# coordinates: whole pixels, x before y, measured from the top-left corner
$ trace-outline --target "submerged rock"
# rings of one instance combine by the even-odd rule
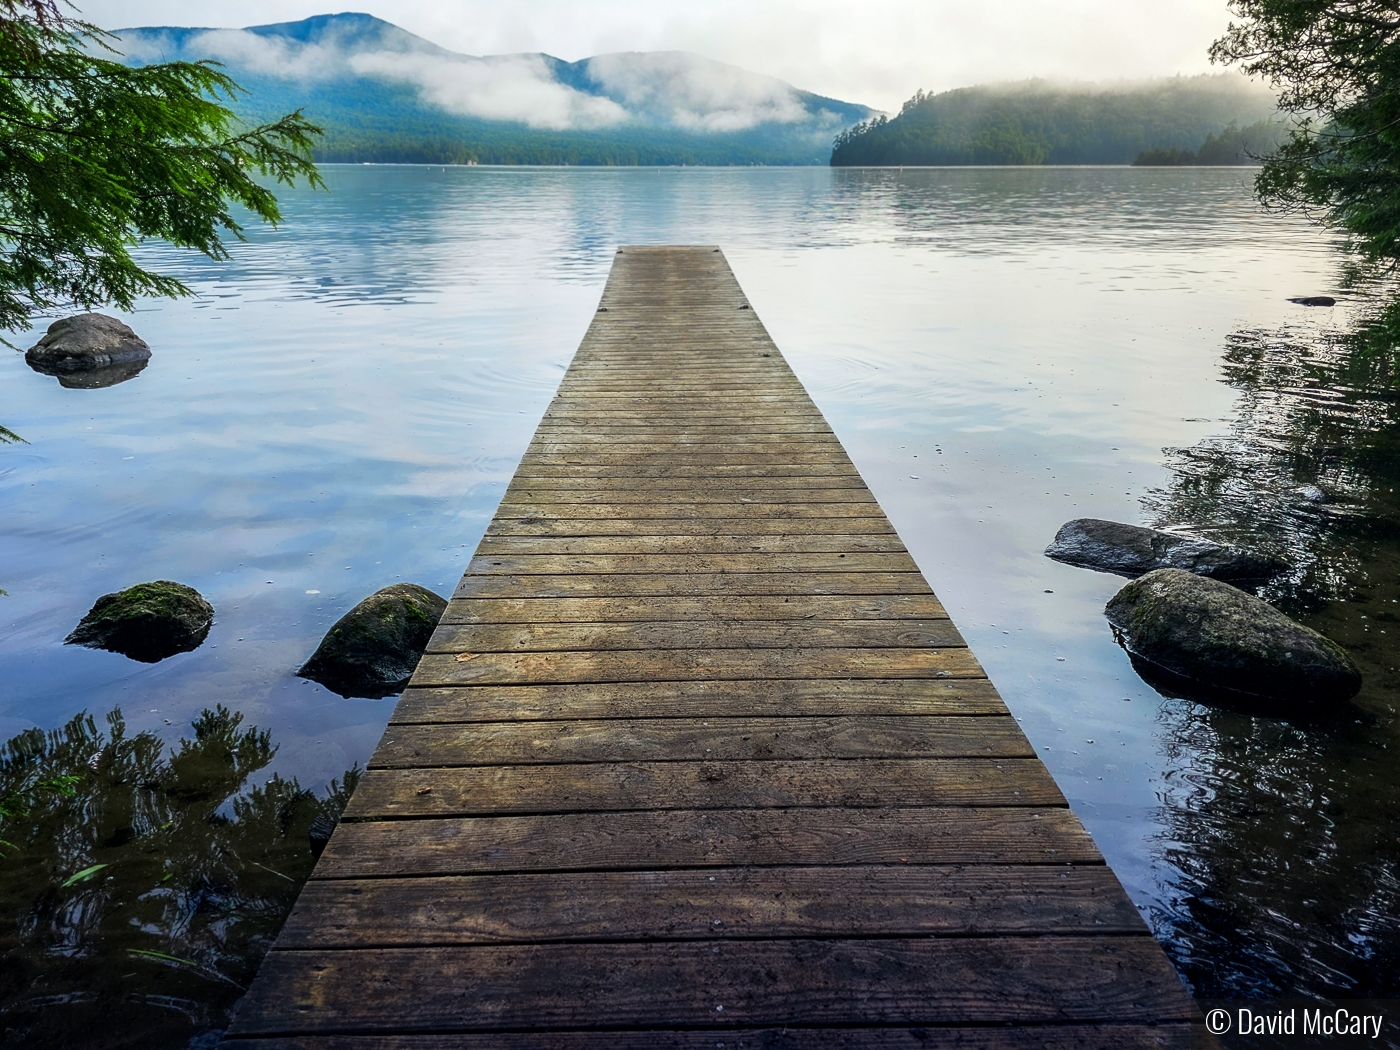
[[[1264,582],[1288,570],[1288,565],[1278,559],[1257,555],[1214,541],[1101,519],[1084,518],[1073,520],[1062,526],[1044,553],[1053,559],[1077,566],[1134,578],[1161,568],[1174,568],[1215,579],[1244,584]]]
[[[378,698],[400,692],[411,676],[448,602],[426,588],[413,584],[395,584],[369,596],[333,625],[309,660],[297,671],[300,676],[317,682],[342,696]]]
[[[1124,586],[1109,602],[1104,611],[1120,642],[1133,656],[1167,671],[1215,689],[1298,704],[1315,704],[1350,700],[1361,688],[1361,674],[1342,648],[1314,630],[1296,622],[1264,602],[1228,584],[1172,568],[1153,571]]]
[[[1300,305],[1312,307],[1331,307],[1336,305],[1336,299],[1332,297],[1323,295],[1317,296],[1293,297],[1287,301]]]
[[[72,387],[96,387],[109,386],[133,377],[143,369],[151,356],[150,348],[130,327],[114,317],[97,313],[83,313],[55,321],[40,340],[26,352],[26,362],[37,371],[60,378],[62,385]]]
[[[214,608],[193,588],[170,581],[153,581],[100,597],[64,642],[119,653],[137,661],[154,663],[173,655],[197,649],[207,637],[214,615]]]

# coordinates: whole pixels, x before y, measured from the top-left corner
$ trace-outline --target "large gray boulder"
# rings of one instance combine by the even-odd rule
[[[214,615],[214,608],[193,588],[170,581],[153,581],[101,596],[64,642],[116,652],[141,662],[154,663],[178,653],[195,650],[207,637]]]
[[[26,362],[38,372],[58,377],[62,385],[74,387],[109,386],[133,377],[143,368],[152,355],[148,345],[128,326],[114,317],[97,313],[84,313],[54,321],[40,340],[25,353]]]
[[[1134,578],[1161,568],[1175,568],[1211,578],[1242,584],[1262,583],[1287,571],[1287,564],[1277,559],[1254,554],[1210,540],[1100,519],[1083,518],[1070,521],[1061,527],[1045,554],[1053,559],[1077,566]]]
[[[300,676],[317,682],[342,696],[378,698],[400,692],[410,678],[448,602],[420,585],[403,583],[389,586],[364,599],[331,627],[310,659],[297,671]]]
[[[1254,597],[1230,585],[1178,569],[1155,570],[1124,586],[1108,603],[1104,612],[1123,646],[1137,658],[1212,689],[1294,703],[1317,704],[1350,700],[1361,688],[1361,674],[1342,647]]]

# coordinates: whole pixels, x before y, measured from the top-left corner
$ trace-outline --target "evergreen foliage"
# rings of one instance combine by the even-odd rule
[[[1274,112],[1273,99],[1230,74],[1174,79],[1117,88],[1059,87],[1043,81],[959,89],[938,94],[915,93],[895,118],[879,117],[856,126],[836,137],[831,165],[1127,164],[1145,150],[1183,149],[1234,122],[1252,124]]]
[[[1231,0],[1230,8],[1239,19],[1211,49],[1212,60],[1241,66],[1249,75],[1261,77],[1281,90],[1280,107],[1298,118],[1288,139],[1266,163],[1255,182],[1264,205],[1309,214],[1346,232],[1361,264],[1391,269],[1400,261],[1400,70],[1400,11],[1393,0]]]
[[[1144,150],[1133,161],[1133,166],[1190,166],[1197,164],[1197,156],[1195,152],[1177,147]]]
[[[1145,150],[1132,162],[1136,166],[1175,166],[1190,165],[1213,166],[1246,165],[1261,163],[1263,158],[1273,153],[1287,134],[1285,127],[1275,120],[1262,120],[1243,128],[1233,121],[1218,134],[1211,132],[1196,151],[1176,147]]]
[[[289,186],[300,176],[319,184],[310,151],[319,129],[297,112],[258,126],[244,126],[227,106],[240,93],[237,83],[209,62],[175,62],[132,68],[104,54],[108,36],[94,26],[68,17],[54,0],[0,0],[0,329],[22,329],[36,311],[69,306],[88,308],[111,303],[128,310],[139,296],[188,294],[182,282],[138,267],[129,249],[144,238],[157,237],[218,259],[226,256],[224,237],[241,235],[232,207],[245,207],[262,221],[276,223],[280,217],[274,193],[252,177],[257,173]]]

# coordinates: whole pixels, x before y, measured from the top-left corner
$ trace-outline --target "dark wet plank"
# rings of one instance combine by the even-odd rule
[[[240,1034],[283,1033],[326,1027],[388,1031],[584,1027],[602,1022],[617,1027],[646,1026],[663,1016],[676,1025],[711,1025],[721,1017],[733,1025],[774,1025],[799,1015],[808,1025],[1017,1023],[1028,1024],[1150,1016],[1163,1021],[1189,1022],[1194,1011],[1166,957],[1150,938],[1099,936],[892,939],[888,940],[692,941],[271,952],[238,1015]]]
[[[1064,799],[1041,763],[1034,759],[899,759],[888,759],[761,762],[604,762],[544,767],[504,765],[466,767],[369,769],[346,812],[347,819],[596,811],[774,807],[884,807],[893,796],[915,805],[940,806],[956,805],[993,806],[1064,805]]]

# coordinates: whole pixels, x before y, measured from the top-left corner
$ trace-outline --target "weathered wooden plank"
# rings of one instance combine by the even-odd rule
[[[637,621],[712,621],[721,624],[733,621],[855,621],[887,621],[944,619],[948,614],[932,593],[865,596],[817,595],[797,599],[781,596],[695,596],[588,598],[452,598],[441,620],[442,624],[496,623],[544,624],[555,623],[623,623]]]
[[[784,448],[818,450],[832,447],[832,439],[819,431],[769,428],[762,430],[738,422],[720,427],[547,427],[536,435],[531,443],[536,449],[545,445],[579,445],[584,448],[599,445],[684,445],[688,447],[752,447],[756,445],[780,445]]]
[[[487,872],[635,870],[745,866],[799,866],[1102,863],[1102,858],[1079,822],[1066,809],[990,807],[888,807],[880,809],[798,808],[789,809],[681,810],[347,822],[339,823],[316,868],[318,878],[402,877]]]
[[[549,517],[496,518],[489,527],[488,537],[545,535],[554,536],[628,536],[632,535],[701,536],[751,536],[784,538],[797,536],[858,535],[895,535],[885,516],[844,517],[831,520],[806,518],[796,521],[776,522],[759,518],[680,517],[643,519],[571,518],[565,508],[555,508]]]
[[[964,646],[965,642],[948,619],[932,621],[898,620],[817,621],[801,619],[793,621],[658,621],[623,623],[598,623],[486,625],[439,624],[425,650],[434,653],[539,652],[628,650],[810,648],[830,647],[895,648]]]
[[[308,1005],[326,1028],[468,1030],[609,1025],[715,1024],[721,1017],[730,1024],[886,1024],[1137,1020],[1143,1016],[1187,1023],[1194,1013],[1165,957],[1150,937],[1062,937],[1050,938],[995,937],[899,940],[729,941],[330,951],[271,952],[263,964],[273,980],[252,988],[240,1011],[240,1030],[248,1034],[294,1032],[304,1026]],[[287,990],[283,996],[261,993],[270,982]]]
[[[413,687],[406,688],[391,718],[391,724],[551,721],[556,719],[709,718],[733,717],[737,713],[775,717],[816,717],[874,715],[1006,715],[1008,710],[987,679],[954,679],[950,680],[894,680],[625,683],[507,686]]]
[[[767,407],[762,411],[747,407],[741,399],[728,398],[718,401],[694,401],[683,417],[686,422],[706,423],[713,420],[825,422],[824,416],[810,403],[805,406],[790,402],[780,407]],[[602,407],[585,398],[581,399],[555,399],[547,407],[542,420],[552,423],[587,422],[598,420],[637,420],[666,422],[658,413],[643,406],[629,408],[614,406]],[[675,423],[676,417],[671,416],[670,421]]]
[[[730,715],[722,718],[609,719],[452,724],[390,724],[370,761],[372,768],[601,762],[688,761],[768,761],[781,759],[932,758],[1030,758],[1035,753],[1011,717],[977,716],[845,715],[817,718]]]
[[[644,404],[658,410],[668,410],[677,415],[685,411],[694,397],[687,393],[672,393],[661,387],[657,387],[654,392],[631,390],[594,390],[580,396],[601,406],[632,407]],[[761,391],[745,395],[745,401],[752,407],[759,409],[772,405],[780,405],[789,401],[794,394],[787,391],[768,393]]]
[[[718,450],[711,448],[672,448],[662,451],[649,449],[645,452],[631,453],[594,449],[568,452],[528,449],[522,459],[522,465],[531,466],[541,463],[620,466],[633,465],[640,468],[656,465],[686,465],[699,467],[718,466],[826,467],[855,468],[843,451],[805,451],[802,445],[784,453],[760,452],[748,449]]]
[[[733,868],[704,871],[608,872],[333,881],[313,880],[302,894],[283,931],[279,949],[374,948],[407,946],[755,938],[988,935],[1014,933],[1146,934],[1146,927],[1111,872],[1104,866],[1008,866],[916,867],[900,865],[844,868]]]
[[[672,408],[658,409],[643,405],[602,408],[591,404],[584,407],[581,402],[573,402],[563,406],[549,418],[563,425],[570,422],[585,425],[648,425],[676,419]],[[746,425],[775,419],[808,422],[824,421],[818,413],[795,413],[779,406],[767,405],[760,409],[742,411],[727,407],[727,401],[703,401],[692,404],[685,414],[685,419],[692,424],[704,426]],[[801,443],[794,443],[794,451],[801,451]]]
[[[665,573],[704,574],[746,573],[918,573],[917,565],[906,551],[853,553],[811,552],[785,553],[758,552],[723,553],[591,555],[493,554],[474,557],[469,564],[467,572],[484,575],[655,574]]]
[[[785,458],[792,447],[791,443],[778,440],[745,439],[730,442],[712,441],[679,441],[595,442],[570,439],[538,439],[530,444],[530,451],[537,455],[569,455],[595,453],[632,454],[671,454],[754,455],[771,454]],[[842,447],[833,438],[829,440],[804,439],[802,443],[803,451],[809,455],[825,451],[835,456]]]
[[[476,555],[588,555],[784,553],[834,553],[907,552],[896,534],[886,533],[870,535],[844,534],[787,536],[777,535],[713,535],[680,537],[668,535],[538,537],[493,533],[486,534],[478,545]]]
[[[763,519],[769,527],[809,519],[865,518],[875,516],[878,506],[870,501],[838,502],[774,502],[752,498],[719,504],[685,501],[646,503],[556,505],[536,503],[502,503],[497,510],[497,519],[567,517],[573,519],[609,519],[630,518],[634,520],[689,518]]]
[[[638,810],[782,807],[880,807],[896,797],[913,806],[999,806],[1064,805],[1063,797],[1038,759],[982,759],[871,759],[867,760],[598,762],[578,765],[376,769],[366,771],[344,816],[349,819]]]
[[[966,648],[890,648],[874,649],[677,649],[658,652],[622,651],[528,653],[425,653],[411,681],[415,685],[451,685],[706,680],[760,680],[798,678],[932,678],[985,676],[981,666]]]
[[[465,598],[515,598],[525,596],[548,598],[712,596],[768,595],[801,597],[820,595],[891,595],[932,593],[921,574],[877,572],[749,573],[734,572],[706,574],[668,573],[664,574],[498,575],[465,575],[453,597]]]
[[[845,474],[755,478],[714,476],[707,478],[691,477],[675,478],[667,476],[569,477],[541,478],[517,473],[508,490],[512,495],[551,492],[600,496],[604,494],[643,491],[651,494],[704,492],[714,494],[792,493],[796,495],[817,490],[870,495],[859,476]]]
[[[865,490],[863,481],[842,464],[721,464],[723,472],[713,464],[679,464],[674,466],[689,468],[682,473],[662,465],[645,468],[640,466],[626,467],[615,465],[610,469],[586,468],[555,458],[553,472],[543,471],[537,465],[526,472],[517,472],[512,483],[522,488],[559,489],[565,491],[644,488],[652,490],[712,488],[726,490],[782,491],[819,488]]]
[[[618,435],[632,433],[642,440],[694,433],[722,437],[724,433],[752,435],[765,434],[802,435],[817,434],[827,438],[832,432],[830,426],[817,415],[798,419],[756,414],[747,422],[711,422],[697,418],[688,411],[682,419],[653,419],[634,423],[598,417],[581,411],[568,416],[545,415],[536,432],[537,436],[550,437],[563,433]],[[742,390],[752,381],[742,381],[732,385]],[[720,396],[728,398],[731,392],[725,389]]]
[[[909,1027],[732,1028],[600,1030],[557,1029],[553,1031],[429,1034],[350,1033],[231,1039],[228,1044],[244,1050],[557,1050],[757,1050],[1205,1050],[1216,1045],[1201,1027],[1179,1024],[1139,1025],[1104,1023],[1090,1026],[1047,1024],[966,1028],[924,1025]]]

